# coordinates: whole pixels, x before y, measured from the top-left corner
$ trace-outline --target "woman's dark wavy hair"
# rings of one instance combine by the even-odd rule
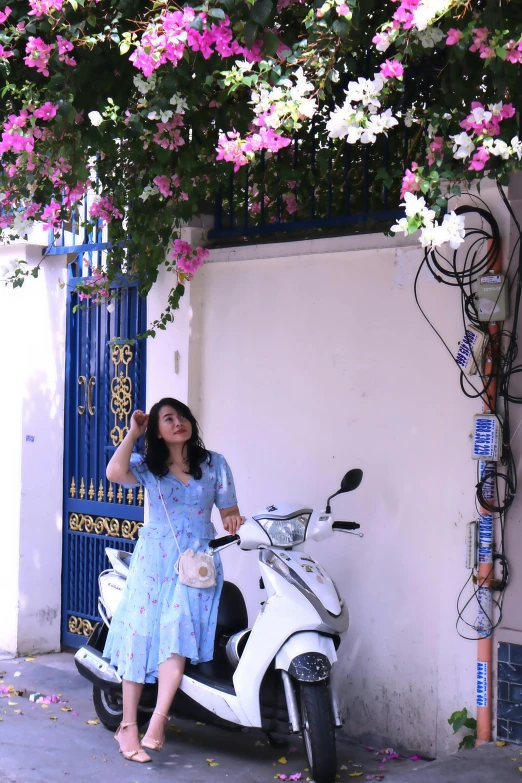
[[[159,437],[159,415],[162,408],[166,406],[172,407],[180,415],[189,421],[192,426],[192,433],[190,438],[184,446],[184,453],[189,463],[188,473],[196,480],[200,480],[202,476],[201,464],[207,461],[209,465],[211,461],[211,454],[205,447],[201,437],[198,423],[188,406],[174,398],[163,398],[152,406],[149,415],[149,419],[145,436],[145,462],[150,471],[159,478],[168,474],[169,470],[167,462],[169,455],[169,450],[164,440]]]

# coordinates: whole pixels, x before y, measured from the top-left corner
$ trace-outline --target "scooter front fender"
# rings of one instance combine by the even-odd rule
[[[316,682],[323,681],[329,678],[333,664],[337,661],[337,657],[334,644],[332,639],[316,632],[301,632],[295,634],[287,640],[276,655],[275,664],[276,669],[285,671],[296,680],[304,682]]]

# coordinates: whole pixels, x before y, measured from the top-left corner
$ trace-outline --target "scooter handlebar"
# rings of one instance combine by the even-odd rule
[[[342,531],[346,531],[346,532],[359,529],[361,524],[355,522],[345,521],[337,521],[333,523],[332,528],[333,530]]]
[[[239,535],[228,535],[214,539],[209,542],[209,547],[213,549],[219,549],[230,545],[234,543],[239,543],[241,539]]]

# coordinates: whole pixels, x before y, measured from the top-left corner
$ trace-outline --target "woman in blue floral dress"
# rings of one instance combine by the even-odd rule
[[[203,553],[217,533],[210,519],[214,504],[219,508],[225,530],[235,534],[244,520],[238,509],[232,474],[223,455],[205,450],[196,420],[187,405],[171,398],[164,398],[152,407],[149,415],[137,410],[133,413],[130,430],[108,464],[106,475],[109,481],[126,486],[142,485],[148,492],[149,520],[142,528],[132,559],[124,594],[111,622],[103,655],[116,667],[123,681],[123,720],[115,736],[126,759],[145,763],[151,759],[143,748],[160,750],[163,744],[170,706],[182,678],[187,657],[193,663],[212,660],[219,599],[223,582],[223,575],[219,554],[215,557],[216,585],[209,588],[189,587],[179,581],[175,567],[180,553],[189,548]],[[137,722],[137,713],[144,682],[158,681],[158,695],[155,709],[140,748]],[[137,439],[145,433],[145,457],[132,453]]]

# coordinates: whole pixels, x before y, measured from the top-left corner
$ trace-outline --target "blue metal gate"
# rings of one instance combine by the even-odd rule
[[[93,256],[107,245],[80,245],[82,251],[70,268],[67,332],[65,445],[64,454],[64,502],[62,592],[62,644],[79,648],[98,620],[98,574],[109,565],[104,554],[107,546],[132,551],[143,523],[144,495],[141,487],[126,489],[107,481],[105,473],[107,463],[128,430],[132,410],[145,407],[145,341],[130,344],[121,342],[146,331],[146,304],[135,287],[121,288],[117,299],[109,306],[80,303],[74,290],[78,280],[88,278],[92,271]],[[62,254],[73,249],[61,246],[52,252]]]

